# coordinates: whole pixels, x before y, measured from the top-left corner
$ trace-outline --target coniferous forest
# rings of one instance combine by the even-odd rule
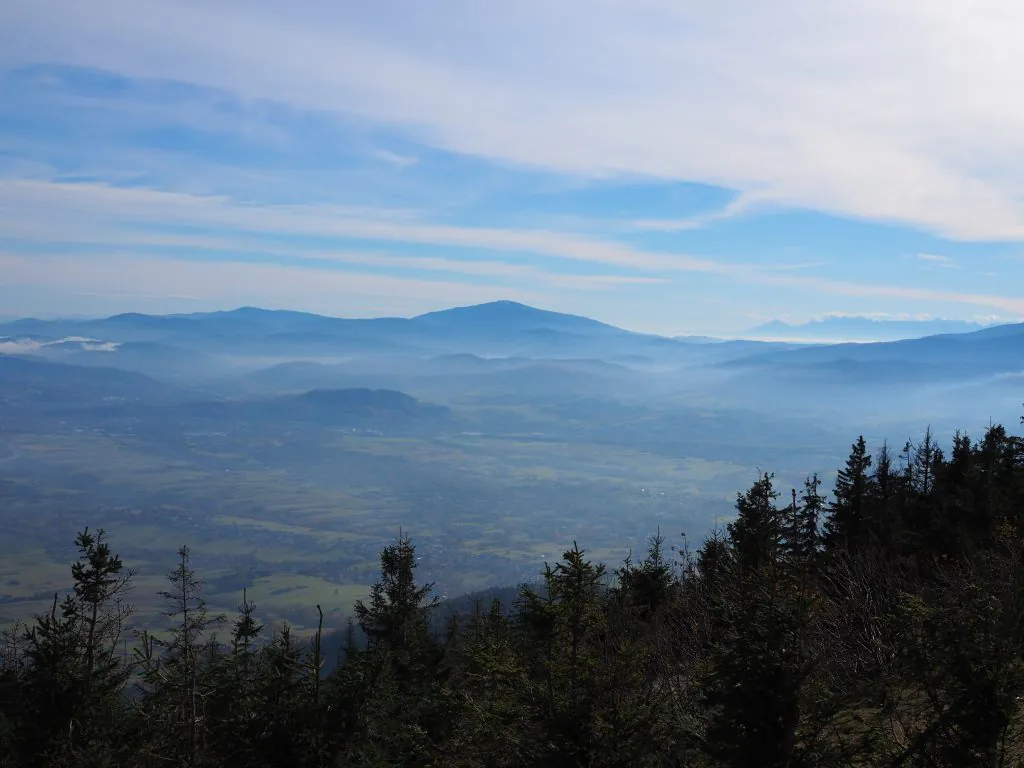
[[[779,488],[767,473],[736,498],[736,519],[698,545],[657,534],[647,550],[613,566],[592,562],[580,540],[510,604],[481,602],[440,622],[430,586],[417,580],[414,542],[403,536],[380,552],[380,578],[342,638],[340,654],[321,632],[310,641],[260,623],[259,595],[247,594],[234,617],[215,616],[205,607],[201,581],[185,547],[164,591],[166,623],[137,628],[131,613],[132,570],[112,551],[103,532],[82,531],[66,595],[55,597],[51,610],[5,633],[0,674],[0,766],[18,766],[976,766],[1024,766],[1024,441],[996,425],[978,441],[958,434],[951,446],[938,446],[930,435],[899,450],[856,442],[832,489],[811,475],[801,489]]]

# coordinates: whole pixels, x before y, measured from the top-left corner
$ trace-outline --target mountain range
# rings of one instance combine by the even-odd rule
[[[315,389],[366,388],[409,390],[434,397],[455,391],[493,397],[512,392],[536,395],[554,392],[593,396],[614,390],[634,395],[681,390],[721,374],[745,376],[754,390],[774,381],[858,385],[888,381],[961,381],[1020,372],[1024,365],[1024,323],[976,329],[973,324],[954,321],[878,321],[862,318],[833,318],[801,326],[772,323],[753,330],[765,336],[807,335],[807,342],[670,338],[629,331],[590,319],[503,301],[440,311],[409,318],[344,319],[299,312],[246,307],[229,311],[163,316],[124,314],[97,320],[19,320],[0,325],[0,351],[24,359],[141,373],[159,382],[194,385],[202,381],[219,381],[223,393],[261,396]],[[864,343],[816,344],[811,338],[869,333],[903,333],[914,338]],[[936,335],[922,335],[934,329],[956,330]]]
[[[634,365],[673,365],[728,359],[747,352],[773,348],[761,342],[731,341],[709,344],[628,331],[587,318],[543,310],[507,301],[434,312],[410,318],[344,319],[299,312],[245,308],[220,312],[159,316],[127,313],[97,320],[43,320],[28,318],[0,325],[0,351],[30,354],[69,363],[118,367],[173,379],[186,371],[191,379],[198,374],[221,375],[233,367],[258,367],[275,362],[299,360],[336,363],[357,358],[421,358],[468,355],[486,359],[501,358],[546,359],[583,358]]]
[[[853,316],[836,316],[800,324],[791,324],[777,320],[749,329],[743,336],[752,339],[822,343],[893,341],[945,334],[966,333],[983,329],[985,325],[975,322],[939,319],[921,320],[895,320]]]
[[[184,349],[194,352],[234,356],[272,356],[424,355],[460,352],[492,357],[603,353],[619,349],[659,351],[676,346],[674,341],[655,336],[633,333],[586,318],[546,311],[511,302],[498,302],[431,313],[410,318],[343,319],[299,312],[268,310],[246,307],[231,311],[163,316],[124,314],[97,320],[49,320],[25,319],[0,325],[0,335],[45,345],[68,339],[134,344],[129,350],[135,355]],[[38,353],[61,352],[41,345]]]
[[[429,580],[462,590],[492,583],[513,583],[552,551],[552,542],[586,528],[601,548],[625,535],[635,547],[660,526],[679,523],[690,535],[709,530],[730,513],[736,489],[766,470],[798,488],[807,471],[826,471],[845,457],[851,437],[863,431],[872,445],[902,445],[928,425],[943,436],[963,427],[976,438],[989,423],[1017,424],[1024,396],[1024,323],[887,342],[833,344],[658,337],[508,301],[402,318],[352,320],[254,308],[171,316],[129,314],[94,320],[19,320],[0,325],[0,483],[8,512],[5,528],[31,533],[31,553],[58,551],[73,513],[85,524],[116,526],[138,541],[195,541],[218,563],[213,591],[219,610],[236,605],[242,574],[288,574],[286,585],[301,576],[319,598],[330,602],[334,584],[362,584],[375,565],[381,534],[406,526],[425,533]],[[168,564],[153,558],[146,566],[158,573]]]

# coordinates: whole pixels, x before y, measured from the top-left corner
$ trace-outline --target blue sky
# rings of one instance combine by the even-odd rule
[[[123,311],[177,312],[251,305],[294,308],[344,316],[400,315],[506,298],[658,333],[731,333],[777,317],[796,322],[834,314],[1000,320],[1024,319],[1024,52],[1024,10],[1010,2],[979,1],[968,19],[953,0],[752,3],[667,0],[525,0],[502,7],[468,0],[282,3],[175,0],[33,0],[0,6],[0,315],[106,314]]]

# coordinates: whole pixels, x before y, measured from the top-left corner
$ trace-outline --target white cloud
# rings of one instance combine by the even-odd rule
[[[757,207],[758,199],[756,195],[750,194],[745,194],[737,197],[720,210],[703,213],[679,219],[647,219],[635,221],[634,225],[639,229],[667,232],[683,231],[703,228],[711,224],[740,216]]]
[[[86,257],[23,255],[0,252],[0,267],[6,286],[43,287],[55,294],[64,293],[114,297],[134,294],[165,298],[188,296],[190,304],[213,309],[229,305],[256,304],[269,308],[303,309],[337,315],[351,314],[352,306],[375,315],[396,312],[407,306],[422,309],[510,298],[528,303],[546,305],[548,296],[541,291],[438,280],[426,280],[334,270],[316,270],[275,265],[220,261],[204,262],[155,257],[141,258],[133,254],[112,254]]]
[[[1019,316],[1024,315],[1024,298],[926,288],[885,285],[874,285],[844,282],[832,279],[779,274],[772,276],[767,282],[780,286],[801,287],[841,296],[870,299],[885,298],[921,302],[936,302],[967,305],[997,309]]]
[[[406,213],[325,206],[273,206],[240,204],[227,199],[94,184],[64,184],[23,180],[0,182],[0,228],[10,237],[24,236],[39,244],[70,241],[145,246],[155,244],[191,246],[197,248],[244,250],[257,234],[348,238],[490,250],[501,253],[514,263],[483,261],[479,267],[464,266],[464,274],[508,276],[517,271],[528,279],[531,273],[514,260],[526,253],[564,261],[608,266],[646,274],[619,276],[560,276],[554,271],[533,282],[535,286],[588,288],[611,285],[658,283],[663,276],[689,272],[721,276],[742,283],[796,288],[844,297],[969,305],[1024,316],[1024,298],[953,290],[860,283],[796,273],[817,264],[813,262],[773,268],[719,261],[687,254],[640,249],[620,242],[555,231],[434,225],[419,222]],[[388,256],[399,266],[456,272],[456,260],[403,256]],[[183,235],[145,232],[145,225],[180,224],[223,232],[215,235]],[[444,295],[459,296],[503,296],[501,286],[458,283],[459,288]],[[357,263],[360,256],[347,252],[298,248],[297,255]],[[389,279],[420,289],[444,291],[444,282]],[[140,267],[140,273],[153,279],[148,288],[137,285],[131,291],[146,291],[157,285],[166,290],[161,277]],[[47,274],[58,279],[56,267],[32,268],[42,286]],[[326,274],[324,270],[278,268],[292,275]],[[258,242],[250,247],[253,252],[274,252],[274,248]],[[140,256],[119,252],[110,257],[129,261]],[[67,258],[67,263],[81,265],[94,257]],[[371,280],[377,276],[351,274],[353,280]],[[26,255],[20,263],[23,269],[34,260]],[[36,257],[37,266],[57,262]],[[222,261],[215,269],[229,269]],[[12,281],[19,273],[9,272]]]
[[[14,339],[6,338],[0,340],[0,354],[9,355],[15,355],[30,354],[39,350],[42,346],[40,342],[29,339]]]
[[[107,342],[81,337],[69,337],[53,341],[43,342],[28,338],[8,338],[0,338],[0,354],[15,355],[36,353],[44,350],[48,347],[70,344],[76,344],[80,350],[98,352],[115,352],[121,344],[117,342]]]
[[[919,253],[915,255],[917,259],[924,262],[928,265],[933,267],[952,268],[960,268],[959,264],[952,258],[944,255],[928,253]]]
[[[379,149],[374,151],[374,156],[386,163],[401,169],[414,165],[418,163],[418,157],[402,155],[386,150]]]
[[[419,222],[406,215],[389,212],[320,205],[292,206],[242,205],[220,197],[208,197],[96,184],[65,184],[22,180],[0,181],[0,223],[8,235],[36,239],[53,230],[52,223],[59,220],[64,230],[78,241],[103,224],[119,223],[180,224],[243,230],[249,233],[274,233],[406,242],[539,254],[570,261],[626,267],[640,270],[689,271],[729,274],[736,270],[728,265],[690,255],[641,251],[613,241],[554,231],[438,225]]]
[[[579,290],[597,289],[630,285],[650,285],[668,282],[666,278],[631,275],[580,275],[546,271],[527,265],[496,261],[456,259],[399,255],[338,250],[295,250],[295,255],[305,258],[346,264],[379,267],[390,267],[408,270],[449,273],[468,276],[516,278],[547,286]],[[265,253],[274,251],[268,248]]]
[[[989,314],[990,315],[977,315],[972,318],[973,321],[982,325],[991,325],[1015,322],[1019,322],[1018,318],[1009,317]]]
[[[394,1],[281,4],[258,0],[240,6],[223,0],[35,0],[3,4],[0,14],[0,64],[54,61],[107,68],[135,76],[173,78],[305,107],[348,112],[381,124],[402,125],[434,145],[505,161],[583,174],[642,174],[723,185],[777,204],[804,206],[855,216],[912,223],[958,239],[1024,239],[1024,102],[1013,96],[1024,91],[1024,6],[1012,0],[980,0],[967,7],[954,0],[840,0],[706,3],[695,0],[526,0],[498,5],[457,0],[429,4]]]
[[[822,320],[832,318],[860,318],[883,321],[918,321],[923,322],[940,319],[929,313],[884,312],[866,312],[860,313],[838,312],[827,312],[819,315],[814,318],[816,320]]]

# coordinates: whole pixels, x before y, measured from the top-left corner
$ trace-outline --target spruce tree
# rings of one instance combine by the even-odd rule
[[[826,507],[825,499],[820,492],[821,482],[816,474],[805,480],[803,493],[798,497],[794,489],[791,505],[786,511],[786,522],[783,534],[783,554],[793,567],[809,570],[814,567],[819,557],[821,538],[820,523]]]
[[[416,563],[415,548],[407,535],[401,534],[395,544],[386,547],[380,555],[381,571],[379,580],[372,586],[369,604],[357,600],[354,610],[359,626],[367,638],[369,651],[385,650],[391,653],[398,667],[403,668],[412,663],[411,654],[429,643],[429,624],[427,614],[429,608],[437,604],[437,598],[431,599],[432,584],[418,585],[415,576]]]
[[[256,645],[264,626],[256,619],[255,606],[248,598],[247,590],[243,590],[243,596],[231,629],[231,640],[227,651],[211,659],[208,653],[203,676],[205,686],[209,689],[205,708],[211,733],[212,750],[218,763],[226,768],[233,766],[257,766],[262,764],[261,737],[266,725],[261,721],[260,680],[262,673],[259,649]]]
[[[205,695],[201,663],[205,651],[211,648],[207,632],[226,620],[222,615],[210,616],[202,592],[204,584],[191,567],[191,554],[187,545],[178,549],[179,564],[167,576],[172,588],[160,592],[167,605],[164,615],[173,622],[165,639],[144,631],[138,636],[139,643],[135,653],[140,668],[143,712],[146,718],[154,725],[153,732],[157,740],[153,746],[157,752],[175,755],[188,767],[199,763],[206,736]]]
[[[78,722],[84,713],[80,706],[83,692],[83,649],[80,607],[72,595],[66,595],[62,601],[55,593],[50,611],[38,616],[26,635],[26,670],[21,694],[23,706],[27,709],[21,725],[22,751],[26,754],[44,758],[50,763],[61,765],[70,760]]]
[[[597,689],[601,686],[597,639],[606,631],[606,618],[602,599],[605,595],[605,566],[588,561],[584,551],[575,544],[553,568],[545,564],[542,590],[524,586],[520,600],[520,625],[530,649],[528,663],[545,719],[545,740],[551,747],[546,759],[552,765],[588,765],[599,749],[597,734]]]
[[[439,764],[456,768],[482,766],[501,768],[536,764],[540,751],[530,734],[530,723],[534,710],[523,657],[510,622],[505,616],[500,602],[495,600],[487,610],[477,603],[468,619],[463,621],[446,654],[446,664],[452,671],[444,686],[443,698],[451,714],[452,728],[442,741]]]
[[[899,473],[891,451],[887,443],[883,443],[876,455],[873,468],[867,483],[868,498],[865,507],[865,516],[864,525],[866,541],[870,543],[875,553],[891,558],[900,553],[903,546],[905,509],[907,502],[907,488],[904,476]]]
[[[779,494],[774,489],[772,476],[766,473],[744,494],[737,494],[737,518],[727,526],[730,543],[735,555],[736,561],[741,570],[748,573],[754,573],[775,562],[785,533],[783,514],[774,506]]]
[[[17,737],[21,728],[21,721],[24,714],[24,704],[22,694],[26,661],[24,644],[26,627],[23,622],[17,621],[14,625],[0,631],[0,755],[9,754],[12,766],[18,747]],[[0,760],[0,767],[5,764]]]
[[[372,586],[369,602],[357,601],[354,612],[359,626],[367,640],[367,650],[343,665],[363,680],[361,690],[352,692],[358,701],[355,741],[348,759],[356,762],[391,759],[398,754],[405,755],[409,765],[425,764],[431,752],[429,733],[447,722],[440,710],[439,692],[442,651],[430,633],[428,613],[439,602],[430,596],[433,584],[417,584],[415,547],[407,535],[401,533],[396,542],[382,550],[380,579]],[[358,674],[350,668],[356,665],[360,667]]]
[[[282,765],[321,765],[322,756],[318,751],[320,734],[310,733],[311,729],[325,728],[313,701],[313,693],[307,671],[307,660],[289,625],[285,623],[275,634],[271,642],[261,650],[258,676],[256,680],[254,723],[260,728],[256,745],[262,764],[268,767]]]
[[[832,652],[832,640],[822,638],[820,602],[816,599],[817,517],[823,505],[816,476],[808,479],[801,504],[794,494],[788,509],[777,510],[771,475],[765,475],[737,499],[737,519],[728,527],[732,570],[726,571],[708,605],[712,608],[712,626],[706,666],[699,680],[707,720],[704,747],[714,765],[744,768],[748,766],[783,767],[819,765],[833,752],[826,734],[834,712],[821,664]]]
[[[869,499],[872,492],[872,480],[869,472],[872,462],[864,437],[860,436],[853,446],[845,467],[838,472],[832,501],[824,528],[824,543],[830,551],[852,551],[862,548],[866,542],[866,522]]]
[[[121,697],[129,672],[119,644],[133,610],[125,601],[133,574],[110,549],[102,529],[93,535],[86,529],[75,536],[79,557],[72,565],[73,590],[61,600],[55,595],[51,610],[38,618],[25,637],[25,657],[27,662],[21,695],[31,714],[25,721],[22,734],[44,742],[29,747],[30,751],[44,749],[52,763],[109,759],[116,742],[116,730],[123,703]]]
[[[121,639],[127,629],[127,624],[135,608],[126,602],[126,597],[132,589],[133,569],[125,569],[120,558],[111,551],[102,528],[94,536],[86,528],[75,540],[81,557],[72,567],[75,595],[78,602],[82,625],[83,658],[82,683],[84,697],[95,707],[97,701],[109,701],[110,696],[118,694],[127,680],[127,669],[123,659],[119,657]]]
[[[653,620],[670,599],[676,583],[672,567],[665,555],[664,538],[659,531],[650,539],[646,556],[641,562],[634,564],[628,557],[620,569],[615,570],[615,575],[618,581],[618,592],[638,621],[649,622]]]

